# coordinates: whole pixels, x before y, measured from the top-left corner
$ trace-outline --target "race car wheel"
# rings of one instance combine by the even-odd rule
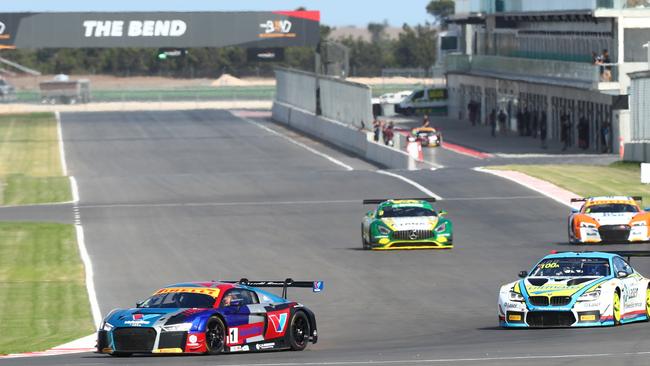
[[[363,225],[361,227],[362,246],[362,247],[365,251],[366,250],[370,249],[370,245],[366,239],[365,238],[364,234]]]
[[[218,354],[223,352],[225,344],[225,336],[226,332],[224,323],[219,317],[213,316],[208,321],[206,327],[205,337],[206,347],[206,354]]]
[[[109,354],[114,357],[128,357],[132,356],[132,353],[126,352],[113,352]]]
[[[575,238],[573,234],[572,229],[573,224],[570,220],[569,222],[568,229],[568,240],[569,244],[578,244],[578,242]]]
[[[650,321],[650,287],[648,287],[646,291],[646,311],[647,321]]]
[[[621,316],[621,312],[620,295],[618,291],[618,290],[614,293],[613,306],[613,315],[614,325],[620,325]]]
[[[309,340],[311,332],[310,331],[310,325],[307,317],[304,312],[300,311],[293,316],[291,321],[289,339],[289,343],[291,350],[296,351],[302,351],[307,347]]]

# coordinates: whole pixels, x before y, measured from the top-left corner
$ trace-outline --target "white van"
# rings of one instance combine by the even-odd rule
[[[447,115],[447,98],[448,96],[446,87],[425,87],[424,88],[416,89],[398,105],[396,105],[396,112],[406,115],[420,114],[437,115]]]

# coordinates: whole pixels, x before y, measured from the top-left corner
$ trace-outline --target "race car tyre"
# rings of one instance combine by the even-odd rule
[[[646,291],[646,317],[647,315],[646,321],[650,321],[650,287],[648,287]]]
[[[568,227],[568,243],[571,244],[576,244],[580,243],[576,240],[575,239],[573,234],[572,233],[572,228],[573,224],[570,220]]]
[[[115,357],[131,357],[132,355],[132,353],[126,352],[114,352],[109,354],[112,356]]]
[[[620,325],[621,316],[620,299],[620,295],[618,291],[618,290],[614,293],[613,306],[613,316],[614,326]]]
[[[296,351],[300,351],[304,350],[307,346],[309,341],[310,333],[310,325],[307,317],[304,312],[300,311],[296,312],[291,321],[289,337],[289,343],[291,350]]]
[[[366,250],[370,249],[370,246],[367,240],[365,239],[364,234],[363,226],[362,224],[361,231],[362,243],[362,247],[365,251]]]
[[[222,353],[224,349],[226,332],[225,326],[223,322],[219,317],[213,316],[208,321],[206,327],[205,337],[206,347],[206,354],[212,355]]]

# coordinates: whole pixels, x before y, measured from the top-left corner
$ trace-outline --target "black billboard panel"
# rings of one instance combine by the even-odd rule
[[[247,48],[247,60],[250,62],[279,62],[284,61],[284,48]]]
[[[202,47],[247,46],[263,47],[316,46],[320,38],[319,31],[320,11],[278,11],[276,12],[109,12],[67,13],[0,13],[0,48],[113,48],[124,47],[181,48]]]

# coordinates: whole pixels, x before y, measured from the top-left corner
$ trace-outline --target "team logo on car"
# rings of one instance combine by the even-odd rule
[[[278,315],[272,313],[269,317],[269,321],[270,320],[274,328],[277,333],[282,333],[286,325],[287,319],[287,313],[283,313]]]

